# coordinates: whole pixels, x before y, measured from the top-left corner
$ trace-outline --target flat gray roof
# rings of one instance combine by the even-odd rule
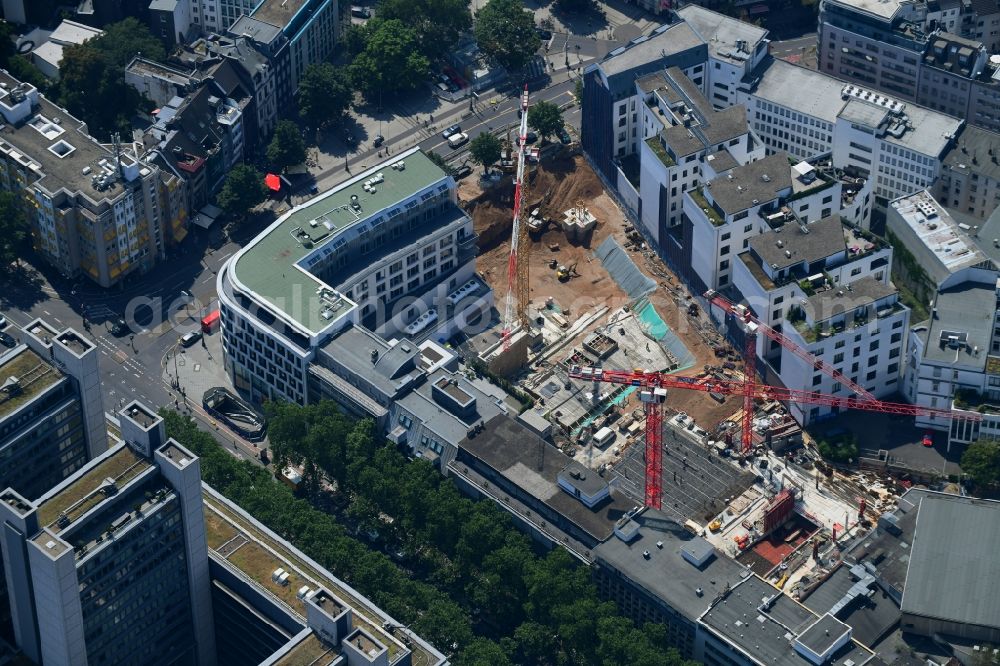
[[[611,536],[615,522],[633,507],[633,503],[612,487],[610,500],[590,509],[560,488],[557,483],[558,475],[572,459],[547,443],[521,423],[508,416],[500,415],[487,422],[484,430],[473,438],[461,440],[460,448],[481,461],[528,494],[579,528],[595,541],[601,541]]]
[[[846,633],[851,632],[850,627],[838,620],[830,614],[825,614],[820,617],[798,637],[800,643],[820,655],[832,647],[834,643]]]
[[[461,374],[450,372],[444,369],[438,369],[414,390],[398,399],[397,403],[411,413],[418,417],[426,429],[444,439],[446,443],[457,446],[467,435],[470,428],[478,422],[487,422],[505,412],[493,397],[484,393]],[[451,407],[436,400],[433,394],[432,385],[443,379],[456,381],[457,385],[448,385],[452,388],[457,388],[475,400],[474,408],[462,414],[452,411]]]
[[[580,463],[571,459],[564,469],[561,470],[557,478],[575,488],[585,495],[592,496],[598,493],[603,489],[608,486],[608,482],[603,479],[597,472],[586,467]]]
[[[735,62],[744,62],[762,40],[766,38],[768,31],[756,25],[730,17],[694,4],[690,4],[676,11],[678,15],[699,35],[707,42],[710,52],[714,57]],[[742,51],[747,57],[734,56],[739,41],[747,42],[747,48]]]
[[[384,339],[359,325],[348,327],[329,340],[319,349],[319,359],[322,365],[323,358],[327,357],[342,365],[352,372],[362,377],[388,396],[393,396],[404,387],[412,382],[413,376],[419,373],[416,362],[419,351],[416,344],[409,341],[400,342],[391,347]],[[372,362],[372,351],[378,354],[376,362]]]
[[[903,612],[954,622],[1000,628],[1000,581],[996,559],[1000,546],[1000,502],[930,492],[920,501],[910,559],[901,606]]]
[[[713,200],[728,214],[733,214],[758,204],[762,204],[777,198],[780,193],[791,188],[791,169],[787,153],[779,152],[759,160],[734,168],[726,174],[715,178],[708,189]]]
[[[251,12],[252,18],[271,24],[278,27],[285,28],[291,20],[302,8],[306,4],[307,0],[264,0]]]
[[[636,40],[623,47],[623,51],[616,53],[617,49],[611,52],[601,64],[601,68],[608,77],[627,72],[635,68],[643,67],[656,60],[679,54],[685,51],[705,46],[705,43],[688,24],[683,22],[669,26],[659,32],[655,32],[646,39]]]
[[[707,610],[714,599],[749,573],[743,566],[719,552],[699,569],[683,557],[682,549],[694,543],[708,543],[703,539],[693,534],[682,524],[660,511],[648,508],[632,519],[638,526],[638,536],[628,543],[615,535],[591,550],[598,563],[616,570],[635,584],[666,603],[692,621]],[[643,556],[646,551],[650,554],[648,560]]]
[[[803,225],[793,224],[784,224],[780,229],[768,231],[750,239],[750,248],[767,264],[781,269],[804,262],[812,263],[846,251],[846,240],[843,226],[839,215],[834,215],[804,226],[808,233],[803,230]]]
[[[848,313],[859,307],[875,302],[897,293],[896,288],[891,284],[885,284],[871,277],[867,276],[853,282],[838,284],[836,289],[830,289],[816,293],[807,299],[812,312],[816,313],[816,319],[827,318]]]
[[[948,151],[942,162],[952,169],[965,174],[976,173],[994,180],[1000,180],[1000,163],[993,161],[992,156],[1000,157],[1000,134],[972,125],[965,125],[952,148]]]
[[[967,282],[960,285],[938,292],[933,306],[938,316],[930,318],[927,322],[926,342],[924,346],[924,359],[944,364],[959,364],[984,369],[994,326],[996,291],[995,285]],[[965,345],[957,349],[940,343],[942,332],[952,332],[966,335]],[[973,352],[976,346],[979,350],[978,356]]]
[[[819,620],[815,614],[757,576],[750,576],[735,586],[700,619],[702,623],[757,663],[772,666],[812,666],[810,662],[793,649],[792,642],[801,636]],[[874,657],[873,653],[852,640],[842,647],[825,666],[862,666]],[[769,608],[764,602],[773,598]]]
[[[906,131],[902,137],[895,137],[888,133],[882,138],[887,142],[901,146],[918,153],[935,157],[940,157],[963,125],[965,121],[922,107],[907,103],[905,111],[913,128]]]
[[[845,104],[840,94],[846,83],[816,71],[781,60],[771,58],[763,68],[761,76],[753,92],[756,97],[822,120],[832,124],[836,121],[838,114]]]
[[[885,21],[889,21],[895,16],[903,2],[900,0],[830,0],[834,4],[839,4],[853,9],[859,12],[865,13]]]
[[[843,119],[849,122],[871,128],[878,128],[881,123],[884,122],[889,114],[889,110],[883,107],[866,103],[856,98],[851,98],[845,104],[839,115]]]

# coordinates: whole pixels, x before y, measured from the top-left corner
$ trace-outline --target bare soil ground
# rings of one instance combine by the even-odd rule
[[[551,296],[562,310],[569,310],[568,320],[601,303],[615,309],[627,304],[628,299],[592,253],[610,234],[626,249],[635,263],[660,286],[648,297],[664,321],[683,341],[695,358],[695,364],[683,374],[698,374],[706,364],[720,364],[709,342],[718,338],[704,314],[692,319],[687,313],[686,306],[689,295],[670,270],[650,251],[630,245],[627,233],[628,222],[611,198],[605,193],[601,182],[581,155],[546,160],[532,172],[526,199],[526,210],[537,208],[556,223],[563,218],[563,211],[583,204],[597,219],[597,225],[590,238],[579,244],[570,244],[560,227],[554,224],[539,238],[532,241],[529,259],[530,293],[532,303],[539,306]],[[472,217],[479,241],[478,271],[494,290],[499,305],[507,294],[507,271],[512,221],[513,189],[511,179],[508,175],[498,184],[482,189],[477,179],[469,177],[459,185],[459,199]],[[668,396],[667,407],[688,413],[704,428],[709,429],[738,410],[740,401],[732,399],[721,405],[702,392],[676,390]],[[579,276],[560,283],[550,264],[553,260],[559,265],[575,265]]]

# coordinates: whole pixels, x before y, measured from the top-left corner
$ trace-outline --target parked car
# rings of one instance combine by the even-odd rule
[[[453,149],[457,148],[463,145],[468,142],[469,138],[467,134],[460,132],[450,134],[448,138],[448,142],[449,146]]]
[[[111,329],[112,335],[119,337],[123,336],[131,332],[129,326],[123,318],[120,317],[112,322]]]
[[[543,28],[536,28],[536,33],[542,41],[547,41],[551,40],[553,35],[551,31]]]
[[[193,345],[202,339],[202,333],[199,331],[190,331],[179,338],[179,342],[181,346],[186,348]]]
[[[454,179],[459,180],[465,178],[472,174],[473,170],[472,167],[467,164],[463,164],[455,170]]]
[[[456,124],[449,127],[442,132],[442,138],[446,139],[446,140],[454,134],[461,133],[462,129],[460,125]]]
[[[376,135],[373,141],[373,146],[376,148],[380,147],[384,142],[384,138],[381,134],[377,134],[379,135]]]
[[[370,8],[359,6],[351,6],[351,16],[358,18],[368,19],[372,17],[372,12]]]
[[[1,314],[0,315],[0,329],[6,328],[7,323],[6,317]]]
[[[5,332],[0,332],[0,344],[6,347],[11,348],[16,347],[16,342],[14,338],[9,334]]]
[[[923,434],[922,443],[924,447],[933,447],[933,442],[931,433],[928,431]]]
[[[562,144],[567,145],[571,143],[572,139],[565,127],[560,127],[557,133],[558,138]]]

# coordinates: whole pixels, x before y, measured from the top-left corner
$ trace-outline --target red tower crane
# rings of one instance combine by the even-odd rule
[[[515,180],[512,233],[510,251],[508,262],[508,291],[506,296],[502,334],[502,344],[505,352],[509,349],[511,336],[516,323],[523,318],[527,306],[525,302],[526,290],[526,279],[524,272],[527,266],[518,262],[525,258],[519,257],[519,246],[524,242],[521,223],[523,199],[525,195],[524,188],[525,173],[528,150],[527,140],[529,92],[526,84],[522,93],[520,103],[521,115],[518,146],[518,159]]]
[[[872,394],[821,359],[801,347],[778,331],[765,324],[755,317],[750,309],[745,306],[734,304],[714,290],[709,290],[704,295],[710,305],[717,306],[725,312],[739,319],[747,326],[752,323],[756,326],[756,330],[772,340],[779,343],[782,347],[800,358],[813,365],[814,369],[822,372],[835,379],[861,397],[868,400],[876,400]]]
[[[747,374],[749,380],[744,382],[711,378],[706,379],[639,370],[612,370],[589,366],[571,366],[568,377],[591,382],[635,386],[641,388],[640,399],[645,392],[654,393],[661,398],[654,402],[643,399],[646,409],[646,452],[645,505],[660,509],[662,491],[662,404],[665,400],[667,389],[686,389],[740,397],[744,400],[743,441],[745,447],[748,440],[749,426],[753,400],[758,399],[837,407],[843,409],[855,409],[907,416],[933,416],[945,419],[960,418],[967,420],[982,420],[979,414],[971,414],[955,417],[950,409],[926,407],[912,404],[860,399],[855,396],[840,396],[773,386],[757,383],[754,376],[751,356]]]

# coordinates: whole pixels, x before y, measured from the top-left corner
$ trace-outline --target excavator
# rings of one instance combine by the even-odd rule
[[[561,265],[557,268],[557,279],[561,282],[566,282],[575,277],[579,277],[579,274],[576,269],[578,262],[575,262],[569,266]]]

